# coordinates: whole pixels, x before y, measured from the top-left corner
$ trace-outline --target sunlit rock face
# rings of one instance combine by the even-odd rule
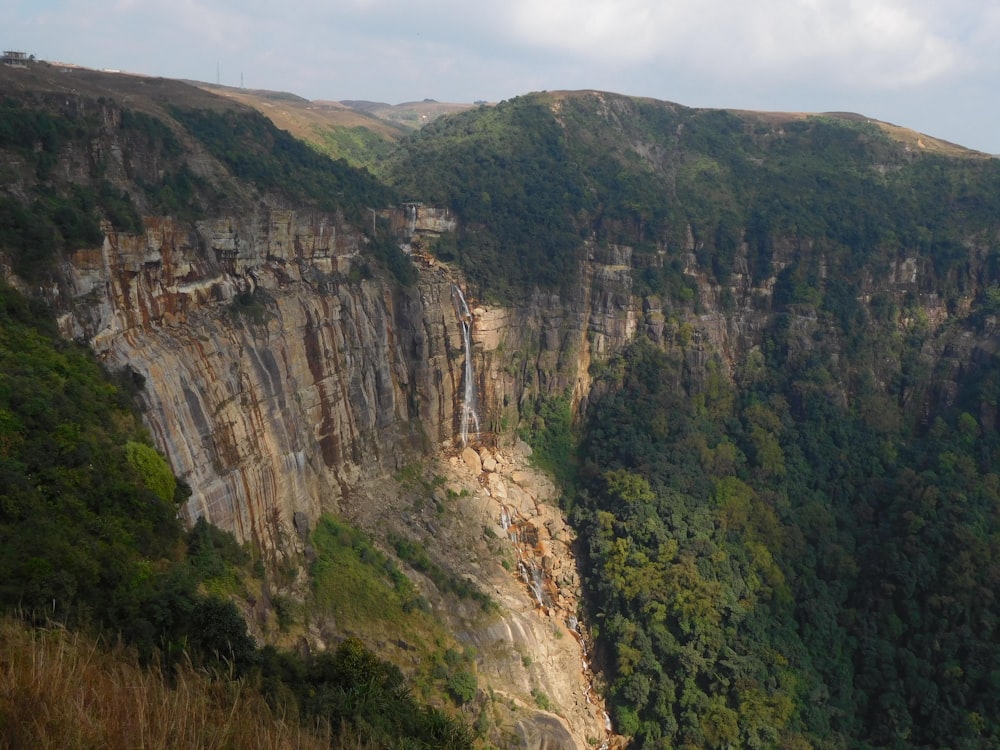
[[[406,290],[375,280],[349,281],[362,240],[318,216],[276,212],[248,218],[227,218],[201,224],[197,233],[186,232],[169,220],[148,220],[144,236],[109,234],[101,249],[75,253],[68,272],[73,310],[60,319],[66,335],[86,338],[112,369],[127,368],[145,384],[142,392],[149,428],[179,474],[194,490],[185,512],[191,518],[201,515],[241,537],[280,546],[296,511],[315,519],[321,507],[332,508],[362,475],[393,471],[409,457],[451,437],[462,364],[460,331],[450,298],[452,282],[443,271],[425,270],[417,286]]]
[[[462,281],[443,265],[422,263],[417,285],[407,289],[362,272],[364,237],[317,212],[263,211],[254,215],[223,217],[200,223],[193,232],[168,219],[148,219],[142,236],[108,232],[101,248],[75,252],[67,268],[61,324],[66,335],[87,340],[112,369],[126,368],[144,385],[142,396],[151,433],[193,493],[184,511],[190,519],[202,516],[245,540],[253,538],[275,548],[290,539],[291,518],[299,511],[314,519],[322,508],[335,508],[361,477],[390,473],[417,456],[454,444],[462,406],[465,357],[460,316],[454,311],[453,288]],[[621,349],[636,332],[637,312],[630,303],[628,266],[612,258],[588,261],[573,301],[539,293],[518,308],[487,307],[471,299],[473,372],[483,418],[478,441],[516,425],[522,405],[534,395],[572,393],[577,403],[587,395],[590,360]],[[412,224],[443,231],[452,226],[437,212]]]
[[[216,218],[189,230],[168,219],[148,219],[142,236],[109,232],[101,248],[76,252],[68,267],[62,324],[65,335],[86,339],[112,369],[127,368],[145,384],[142,394],[151,433],[193,493],[184,512],[191,520],[201,515],[245,540],[253,538],[277,549],[290,538],[291,519],[297,511],[313,520],[323,508],[335,508],[360,479],[391,472],[420,455],[453,445],[459,434],[466,375],[462,322],[454,304],[457,276],[441,264],[419,263],[419,282],[408,290],[377,278],[362,280],[364,237],[317,212],[263,211],[253,215]],[[664,317],[654,303],[637,304],[632,294],[630,249],[614,247],[592,252],[582,265],[578,290],[568,295],[536,292],[521,306],[503,307],[481,304],[470,296],[472,370],[480,415],[475,443],[511,432],[536,395],[570,395],[576,407],[585,403],[591,388],[591,365],[621,350],[639,331]],[[401,216],[415,226],[429,223],[435,232],[449,227],[438,213],[419,221],[403,208]],[[723,344],[727,331],[707,335],[706,345]],[[662,336],[668,343],[677,333],[669,328]]]

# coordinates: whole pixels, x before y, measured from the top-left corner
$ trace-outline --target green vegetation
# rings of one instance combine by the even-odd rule
[[[457,706],[466,705],[476,696],[475,653],[459,651],[454,645],[454,640],[430,612],[430,605],[393,561],[375,547],[368,536],[354,528],[329,516],[323,516],[312,536],[316,557],[311,570],[314,585],[315,611],[335,613],[340,629],[367,639],[391,639],[397,643],[404,643],[407,653],[420,655],[420,663],[414,676],[414,687],[424,698],[446,695]],[[428,557],[421,545],[395,537],[394,544],[401,558],[428,576],[442,593],[472,599],[485,608],[496,606],[475,587],[446,573]]]
[[[136,232],[143,228],[139,213],[129,192],[113,185],[107,178],[108,154],[97,154],[86,172],[68,179],[55,168],[70,149],[90,155],[92,141],[101,128],[101,120],[96,110],[67,108],[63,100],[20,101],[9,98],[0,103],[0,150],[12,166],[0,173],[0,248],[11,256],[15,272],[25,279],[36,280],[49,270],[58,253],[100,245],[103,239],[100,222],[107,221],[118,230]],[[124,141],[142,144],[162,159],[176,159],[181,152],[179,140],[161,122],[147,115],[127,111],[122,113],[120,126]],[[163,190],[190,178],[181,166],[180,178],[174,175],[172,162],[158,183],[146,187],[154,209],[172,212],[179,207],[175,200],[164,200],[159,197]],[[30,172],[16,169],[19,163],[32,167]],[[177,192],[191,201],[191,196],[178,187]],[[97,107],[111,106],[109,102],[98,100]]]
[[[383,225],[369,243],[368,250],[377,263],[388,270],[400,285],[407,286],[412,286],[416,283],[418,276],[417,272],[410,259],[400,248],[398,242],[390,236],[388,228]]]
[[[541,468],[551,473],[565,489],[571,491],[577,469],[575,451],[575,438],[572,427],[573,417],[569,395],[555,397],[547,397],[540,396],[536,399],[533,417],[526,419],[527,423],[521,437],[533,446],[533,461]]]
[[[376,747],[460,750],[472,747],[472,731],[459,720],[450,717],[437,708],[422,705],[413,698],[398,668],[380,659],[357,639],[349,637],[334,650],[314,655],[304,662],[299,657],[267,647],[262,651],[262,692],[284,710],[329,727],[347,726],[360,740]]]
[[[57,257],[57,251],[70,251],[85,247],[100,246],[103,239],[92,194],[85,189],[75,188],[66,196],[46,189],[39,198],[29,203],[13,197],[0,196],[0,247],[12,256],[14,271],[24,278],[32,280],[38,279],[43,271],[48,269]]]
[[[825,362],[788,358],[796,339],[777,319],[770,333],[769,360],[754,384],[736,392],[717,378],[695,383],[685,372],[681,359],[638,342],[610,372],[614,387],[591,411],[582,448],[582,490],[574,503],[574,520],[585,543],[599,652],[609,669],[611,698],[617,729],[636,736],[636,746],[759,747],[987,747],[1000,741],[1000,693],[993,682],[1000,660],[997,608],[992,593],[998,566],[991,551],[1000,535],[997,429],[971,416],[994,401],[996,362],[982,363],[954,406],[934,415],[928,428],[902,414],[896,396],[870,394],[853,409],[832,397]],[[904,362],[920,341],[910,341],[899,354]],[[907,387],[931,388],[929,375]]]
[[[487,612],[495,610],[496,606],[489,596],[483,592],[473,583],[450,574],[431,559],[423,545],[418,542],[391,534],[389,541],[400,560],[405,562],[431,579],[437,589],[443,593],[450,593],[462,598],[470,599],[478,603]]]
[[[365,534],[329,516],[323,516],[311,538],[317,554],[311,572],[317,604],[324,611],[336,612],[345,631],[369,634],[402,626],[403,621],[413,619],[412,627],[418,630],[430,626],[421,615],[427,606],[411,583],[392,561],[374,547],[371,541]]]
[[[383,135],[365,126],[343,127],[321,127],[314,127],[316,139],[321,142],[323,151],[334,158],[343,158],[347,163],[356,168],[363,168],[377,163],[387,156],[394,149],[394,143]]]
[[[0,558],[0,604],[5,608],[19,607],[43,616],[114,623],[119,608],[136,604],[151,576],[149,561],[170,556],[181,535],[169,483],[134,414],[127,389],[112,384],[87,348],[60,340],[47,310],[0,286]]]
[[[531,693],[538,708],[544,711],[549,711],[551,708],[551,703],[547,695],[543,691],[536,689],[532,689]]]
[[[157,495],[163,502],[169,502],[174,499],[177,486],[176,479],[165,459],[153,448],[146,444],[133,441],[128,441],[125,447],[126,457],[129,463],[139,474],[144,485]]]
[[[932,354],[956,345],[963,333],[986,330],[1000,274],[999,164],[996,160],[915,152],[871,123],[828,117],[789,118],[779,122],[603,94],[533,95],[433,123],[404,145],[384,169],[406,194],[451,206],[462,226],[456,243],[440,242],[433,251],[463,268],[487,298],[525,299],[535,286],[571,292],[581,250],[612,263],[619,245],[631,247],[635,292],[658,296],[665,305],[697,312],[701,302],[685,271],[689,250],[708,283],[763,282],[774,276],[773,296],[753,303],[767,317],[760,347],[738,366],[734,388],[717,360],[693,367],[691,330],[679,324],[668,355],[640,342],[603,370],[576,455],[564,401],[542,398],[525,421],[540,462],[559,475],[587,554],[590,609],[618,726],[642,747],[984,747],[998,744],[999,657],[994,598],[996,564],[988,552],[1000,538],[996,486],[996,357],[986,345],[958,373]],[[918,264],[920,283],[908,297],[879,294],[880,280],[906,258]],[[932,329],[919,295],[936,295],[960,318],[971,301],[974,312],[951,329]],[[737,304],[723,288],[722,305]]]
[[[331,160],[285,132],[277,129],[266,117],[254,111],[230,110],[221,112],[173,107],[170,113],[239,179],[251,182],[264,192],[277,193],[301,205],[310,205],[326,211],[343,211],[348,220],[364,227],[367,208],[392,204],[392,193],[363,170],[356,169],[343,160]]]
[[[996,203],[987,197],[1000,191],[1000,164],[996,160],[914,153],[870,123],[824,117],[793,119],[773,125],[722,111],[689,109],[671,104],[607,94],[535,94],[438,120],[407,141],[382,169],[405,195],[450,206],[461,220],[457,245],[437,249],[442,259],[458,263],[486,294],[505,300],[523,298],[535,286],[572,292],[584,241],[599,252],[613,244],[632,246],[639,292],[659,295],[686,308],[697,302],[681,271],[690,240],[701,270],[722,284],[728,282],[746,242],[746,270],[756,281],[769,276],[775,247],[794,247],[800,274],[816,270],[822,262],[844,273],[845,292],[856,293],[865,269],[885,269],[903,248],[931,259],[941,292],[950,297],[962,291],[961,262],[970,241],[986,243],[993,258],[1000,250],[985,231],[997,221]]]
[[[543,103],[525,96],[491,108],[485,108],[438,119],[401,145],[389,168],[401,194],[452,207],[462,219],[454,254],[442,258],[456,261],[485,294],[503,299],[520,296],[537,284],[549,288],[570,285],[577,274],[576,251],[581,241],[572,218],[588,201],[581,191],[585,183],[577,166],[571,163],[562,132]]]
[[[271,316],[267,306],[273,302],[268,293],[258,287],[250,291],[241,291],[234,296],[230,309],[233,315],[243,318],[255,325],[265,325]]]

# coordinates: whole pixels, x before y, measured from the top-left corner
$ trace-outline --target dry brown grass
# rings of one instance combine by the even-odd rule
[[[86,637],[60,629],[33,629],[10,619],[0,621],[0,749],[82,748],[163,750],[183,748],[280,748],[308,750],[331,747],[328,733],[303,731],[294,720],[286,721],[269,707],[258,692],[244,681],[215,679],[189,667],[180,668],[171,687],[158,669],[142,669],[132,654],[122,647],[106,648]],[[359,747],[354,743],[338,742],[339,747]]]
[[[336,102],[315,102],[293,98],[269,98],[261,93],[248,90],[216,86],[209,84],[200,84],[201,89],[234,101],[257,110],[266,116],[280,129],[286,130],[298,139],[308,142],[317,142],[317,133],[330,128],[341,127],[345,128],[364,127],[391,141],[399,140],[404,133],[401,129],[377,118],[360,113]]]

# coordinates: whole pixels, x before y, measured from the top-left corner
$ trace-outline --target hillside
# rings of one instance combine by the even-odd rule
[[[394,144],[409,132],[410,128],[395,122],[394,118],[382,117],[377,113],[353,108],[341,103],[329,101],[311,101],[287,93],[256,90],[239,89],[202,83],[197,85],[211,92],[254,108],[273,122],[275,126],[334,159],[342,158],[355,167],[372,166],[391,151]]]
[[[994,159],[925,137],[925,150],[913,146],[916,134],[855,116],[762,114],[690,109],[674,104],[594,92],[529,94],[487,110],[472,111],[433,123],[399,149],[379,170],[405,194],[451,207],[463,220],[456,247],[445,250],[489,294],[506,296],[538,286],[553,289],[573,278],[583,242],[632,246],[656,294],[681,294],[683,251],[695,250],[699,267],[725,285],[741,242],[756,243],[761,261],[771,252],[761,244],[781,235],[823,238],[834,265],[854,252],[881,253],[890,234],[906,245],[921,228],[941,244],[953,225],[975,209],[980,223],[990,218],[988,201],[952,207],[966,191],[976,195],[996,190],[998,169]],[[939,199],[942,172],[955,182]],[[501,262],[504,253],[519,259],[515,264]]]
[[[344,100],[339,103],[358,112],[364,112],[385,121],[396,124],[410,131],[416,130],[443,116],[478,107],[481,104],[439,102],[433,99],[425,99],[418,101],[403,102],[395,105],[382,102],[355,100]]]
[[[482,294],[505,304],[580,291],[588,257],[623,275],[614,302],[634,311],[636,338],[623,352],[592,365],[587,410],[574,434],[552,420],[573,402],[557,393],[540,408],[535,439],[552,450],[586,559],[587,601],[608,679],[616,726],[640,747],[988,747],[998,740],[998,707],[994,544],[1000,531],[995,490],[998,441],[996,307],[1000,253],[1000,164],[980,154],[853,115],[786,115],[702,110],[596,92],[534,94],[434,123],[404,145],[383,169],[402,191],[450,206],[460,221],[457,238],[437,252],[465,269]]]
[[[408,134],[443,116],[473,108],[472,104],[441,103],[430,99],[393,105],[382,102],[310,100],[284,92],[254,90],[191,82],[196,86],[225,98],[242,103],[258,111],[273,122],[275,126],[334,159],[344,159],[353,166],[372,168],[392,151],[394,146]]]
[[[3,334],[11,338],[3,380],[5,599],[54,606],[60,619],[122,630],[141,649],[189,650],[208,664],[229,648],[261,676],[270,705],[347,723],[375,743],[418,742],[530,747],[986,748],[1000,744],[1000,562],[998,319],[1000,308],[1000,161],[863,115],[714,111],[602,92],[542,92],[442,116],[409,135],[355,153],[372,171],[323,155],[260,113],[269,108],[304,137],[349,112],[270,92],[214,92],[185,83],[36,65],[25,71],[0,70],[0,241],[6,278],[33,299],[3,289]],[[106,385],[87,346],[118,380]],[[304,664],[262,642],[306,652]],[[149,440],[128,407],[136,399]],[[355,689],[374,679],[378,696]]]
[[[400,249],[396,229],[410,225],[392,194],[366,172],[318,154],[248,108],[183,84],[82,71],[65,72],[43,65],[23,76],[4,68],[0,139],[5,165],[0,203],[5,274],[13,285],[52,304],[48,330],[89,345],[107,369],[132,385],[146,427],[179,480],[178,517],[195,530],[204,518],[232,533],[248,559],[237,576],[212,559],[208,581],[190,574],[187,560],[149,559],[126,534],[113,556],[74,558],[61,542],[51,552],[70,556],[80,575],[53,576],[51,561],[26,566],[11,558],[9,606],[24,590],[43,603],[57,586],[61,613],[92,608],[93,579],[123,578],[123,590],[98,600],[103,615],[85,622],[130,631],[155,654],[164,643],[198,663],[199,635],[219,646],[206,622],[176,615],[211,592],[206,614],[221,601],[222,638],[236,638],[254,673],[274,690],[266,698],[306,722],[343,722],[376,747],[406,740],[467,746],[475,736],[503,743],[522,736],[576,748],[606,733],[600,698],[584,696],[594,676],[580,669],[581,633],[567,624],[579,598],[565,524],[551,504],[551,492],[518,457],[482,443],[466,462],[457,462],[452,418],[461,407],[462,331],[453,302],[460,278],[446,269],[417,268]],[[517,510],[518,528],[547,543],[549,571],[563,569],[559,607],[540,609],[519,576],[515,543],[500,526],[501,490]],[[266,645],[332,655],[363,640],[361,671],[257,648]],[[73,513],[73,496],[63,487],[77,475],[53,470],[60,483],[40,501]],[[103,551],[100,528],[120,524],[97,504],[81,521],[97,535],[92,546]],[[117,555],[182,581],[175,586],[130,574]],[[447,212],[430,212],[412,223],[441,233],[453,225]],[[4,534],[13,539],[23,519],[15,514]],[[157,613],[155,622],[139,615],[147,605]],[[526,547],[526,562],[544,554]],[[172,550],[181,557],[195,539]]]

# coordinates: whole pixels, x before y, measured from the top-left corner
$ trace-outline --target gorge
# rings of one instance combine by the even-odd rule
[[[6,115],[32,137],[5,136],[4,217],[5,278],[27,294],[52,304],[63,338],[87,343],[106,367],[136,387],[149,433],[187,489],[180,512],[190,525],[202,517],[260,554],[267,585],[239,602],[257,638],[284,638],[312,654],[362,636],[386,658],[419,674],[419,637],[357,626],[335,611],[300,616],[290,636],[270,626],[281,603],[290,612],[314,595],[318,530],[331,516],[352,521],[404,569],[410,610],[431,612],[449,625],[448,667],[467,667],[479,683],[452,685],[457,711],[483,719],[485,742],[533,748],[616,746],[655,747],[986,747],[998,737],[997,561],[999,479],[997,316],[1000,312],[1000,170],[994,160],[929,140],[931,152],[863,117],[718,112],[597,92],[540,93],[441,119],[400,145],[373,175],[317,156],[255,114],[180,83],[80,74],[69,92],[62,78],[38,75],[28,94],[10,83]],[[51,247],[27,232],[25,216],[64,242]]]

